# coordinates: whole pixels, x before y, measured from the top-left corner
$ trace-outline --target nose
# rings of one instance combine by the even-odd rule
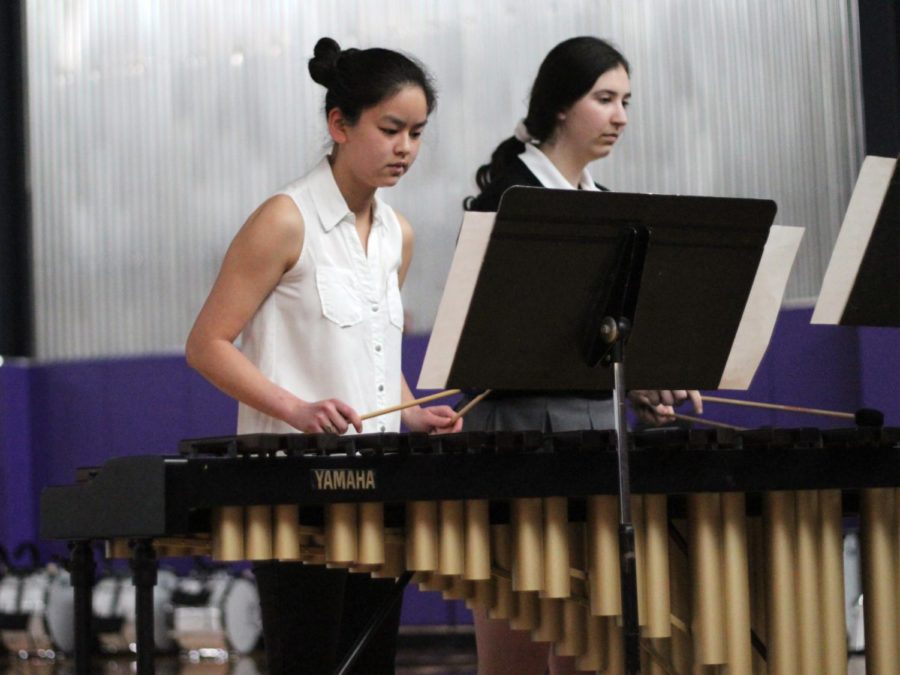
[[[408,133],[398,134],[397,142],[395,146],[395,153],[403,157],[404,157],[410,153],[412,145],[412,140]]]
[[[612,122],[616,124],[621,126],[625,126],[628,120],[627,116],[627,112],[625,106],[620,102],[616,107],[615,113],[612,118]]]

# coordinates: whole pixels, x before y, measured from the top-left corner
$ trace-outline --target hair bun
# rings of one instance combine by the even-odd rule
[[[327,37],[322,37],[316,44],[314,50],[314,56],[309,60],[308,65],[309,72],[313,80],[329,89],[335,77],[337,61],[341,54],[341,50],[340,46],[334,39]]]

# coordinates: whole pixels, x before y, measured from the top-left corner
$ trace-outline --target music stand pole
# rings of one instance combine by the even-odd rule
[[[625,410],[625,380],[624,347],[630,325],[627,319],[616,320],[608,317],[601,328],[604,338],[612,342],[611,354],[614,379],[613,399],[615,410],[614,425],[617,441],[619,503],[620,508],[619,533],[620,575],[623,628],[625,652],[625,672],[629,675],[640,675],[640,637],[638,617],[636,560],[635,553],[635,534],[632,519],[628,437]]]

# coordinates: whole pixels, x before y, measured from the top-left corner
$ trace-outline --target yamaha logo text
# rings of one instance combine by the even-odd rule
[[[312,474],[312,487],[316,490],[376,490],[375,473],[374,469],[313,469]]]

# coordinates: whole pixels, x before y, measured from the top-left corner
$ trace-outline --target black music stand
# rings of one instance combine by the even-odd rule
[[[900,159],[869,156],[864,161],[827,269],[811,323],[856,326],[900,327],[900,277],[897,272],[897,265],[900,260]]]
[[[629,389],[716,389],[720,386],[777,208],[772,201],[513,188],[504,194],[479,265],[468,261],[478,274],[472,290],[454,298],[453,271],[438,314],[418,387],[535,390],[613,390],[619,470],[621,584],[627,673],[640,673],[634,546],[625,411],[625,358],[627,342]]]

